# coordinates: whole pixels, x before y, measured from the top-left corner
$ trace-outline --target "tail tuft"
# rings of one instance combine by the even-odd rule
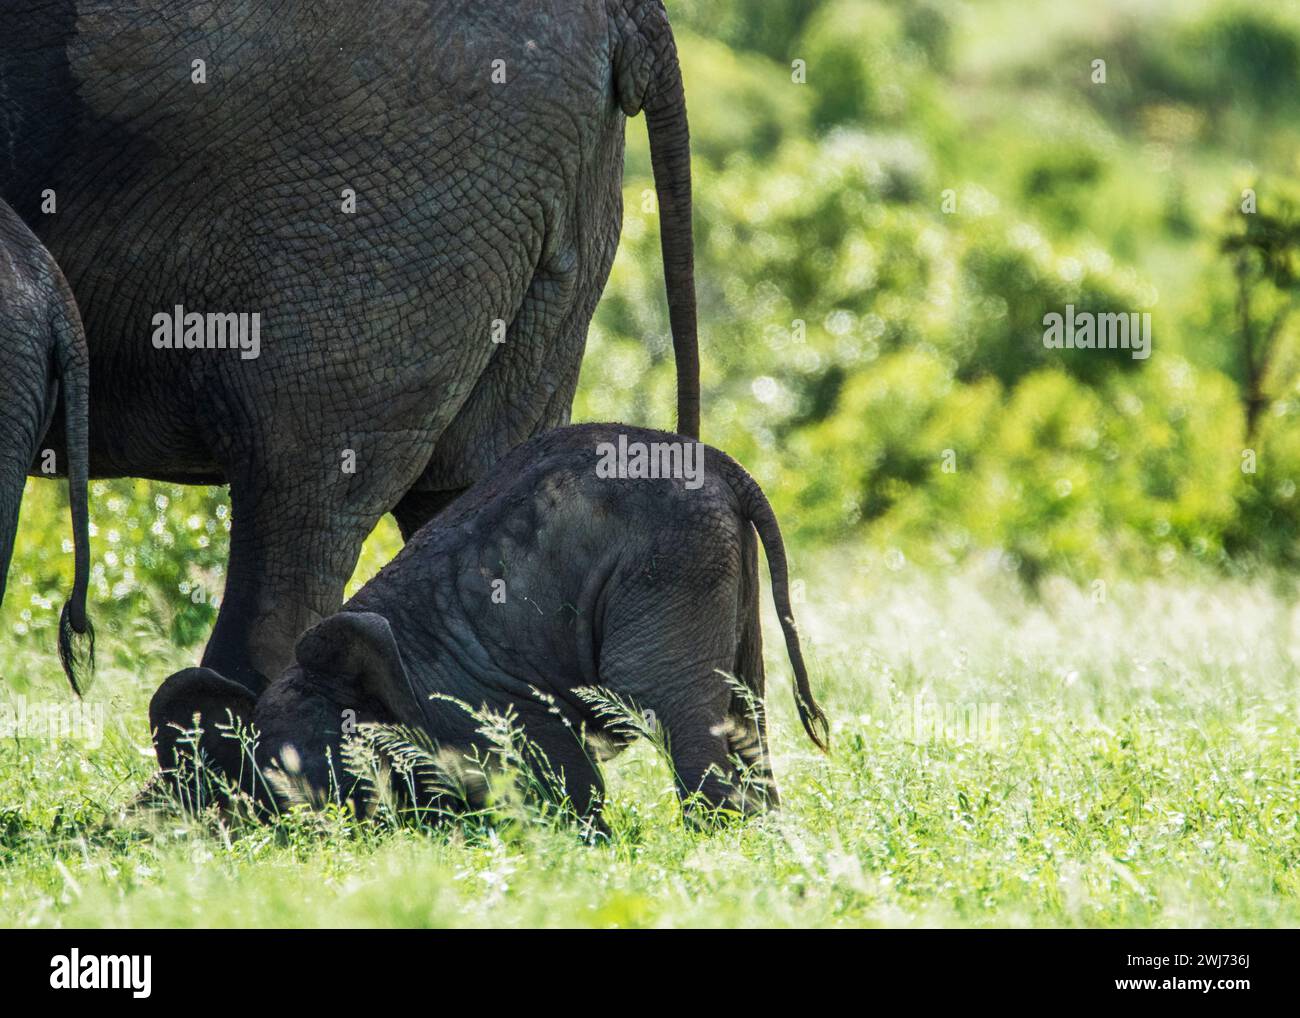
[[[810,738],[821,751],[829,755],[830,751],[830,729],[829,720],[822,709],[813,698],[805,677],[802,683],[796,678],[796,704],[802,725]],[[792,619],[788,620],[791,629],[794,624]]]
[[[85,616],[84,609],[77,614],[81,617],[74,623],[73,600],[64,604],[60,614],[58,641],[58,651],[61,664],[74,693],[80,698],[87,687],[94,671],[94,648],[95,638],[93,626]],[[79,682],[79,674],[84,676]]]

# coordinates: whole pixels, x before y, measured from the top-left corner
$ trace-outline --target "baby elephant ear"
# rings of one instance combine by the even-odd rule
[[[379,614],[368,612],[341,612],[323,620],[300,638],[294,652],[298,662],[306,670],[353,677],[362,691],[368,693],[388,708],[397,722],[415,727],[426,727],[426,715],[412,686],[388,620]]]

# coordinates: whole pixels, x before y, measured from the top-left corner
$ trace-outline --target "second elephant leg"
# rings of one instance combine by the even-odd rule
[[[461,488],[453,491],[443,491],[423,492],[414,490],[407,492],[393,509],[392,514],[397,522],[404,542],[408,541],[419,529],[458,497],[465,489]]]
[[[258,695],[291,663],[294,644],[306,629],[341,607],[344,588],[358,558],[362,544],[378,520],[379,512],[361,512],[332,504],[331,492],[309,492],[292,499],[283,495],[283,488],[260,484],[242,490],[232,483],[232,535],[226,583],[218,618],[201,663]]]

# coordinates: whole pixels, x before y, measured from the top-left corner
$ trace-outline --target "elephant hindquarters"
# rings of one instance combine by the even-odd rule
[[[412,490],[420,494],[460,492],[479,479],[509,451],[533,436],[568,423],[581,369],[590,323],[614,262],[623,220],[621,184],[625,120],[618,111],[606,111],[571,181],[550,181],[529,207],[540,209],[535,219],[545,225],[540,247],[516,308],[490,310],[493,324],[491,357],[474,382],[471,394],[439,437],[427,465]],[[402,528],[423,522],[408,512]]]
[[[575,306],[579,295],[580,265],[576,249],[569,247],[536,269],[519,309],[506,328],[494,338],[493,355],[475,383],[470,396],[436,443],[430,461],[414,489],[422,493],[463,490],[483,475],[511,449],[542,431],[567,423],[579,375],[590,310]]]

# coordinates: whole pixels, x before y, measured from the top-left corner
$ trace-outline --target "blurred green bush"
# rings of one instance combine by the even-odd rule
[[[1295,324],[1285,315],[1267,356],[1265,413],[1247,422],[1251,380],[1243,362],[1242,304],[1225,240],[1270,223],[1294,188],[1300,127],[1292,76],[1300,72],[1300,7],[1262,10],[1238,3],[1096,4],[1083,13],[1047,3],[961,4],[776,0],[767,16],[744,18],[740,4],[684,4],[675,9],[692,108],[736,102],[742,122],[768,111],[744,146],[728,133],[724,152],[697,145],[698,252],[705,367],[705,438],[734,452],[764,482],[788,529],[802,543],[861,538],[926,562],[993,550],[1030,580],[1052,571],[1083,577],[1170,570],[1198,563],[1220,569],[1297,563],[1295,488],[1300,471],[1300,367]],[[653,219],[630,198],[647,185],[642,134],[633,128],[625,244],[593,332],[576,416],[662,424],[672,418],[672,374]],[[1077,312],[1150,312],[1154,356],[1139,361],[1123,350],[1055,350],[1043,346],[1043,316],[1072,304]],[[1252,301],[1256,337],[1297,294],[1258,273]],[[690,86],[716,73],[719,44],[750,71],[730,81],[740,96]],[[772,149],[768,126],[778,107],[786,110],[784,138]],[[1246,187],[1255,193],[1256,213],[1242,211]]]

